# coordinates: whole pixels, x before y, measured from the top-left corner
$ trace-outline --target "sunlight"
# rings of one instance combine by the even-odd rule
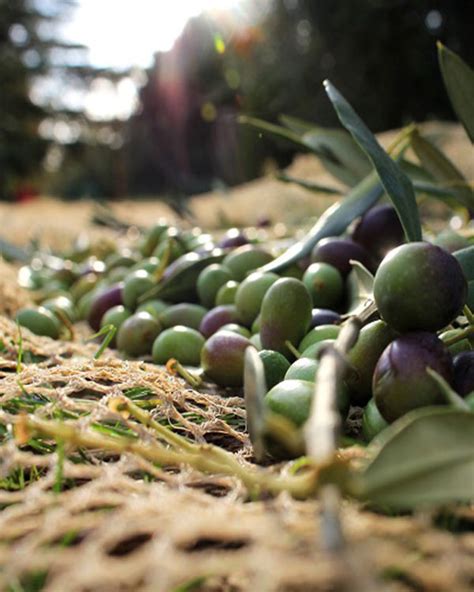
[[[239,0],[174,0],[170,2],[163,2],[148,0],[90,0],[80,0],[76,13],[72,21],[64,26],[64,34],[69,40],[81,43],[89,47],[88,59],[93,66],[121,69],[133,66],[150,67],[155,51],[168,51],[182,31],[188,19],[203,12],[216,10],[223,11],[238,7]]]

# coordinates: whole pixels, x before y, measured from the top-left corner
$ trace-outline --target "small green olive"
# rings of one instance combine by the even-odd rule
[[[47,336],[56,339],[59,337],[61,326],[61,324],[57,317],[49,310],[43,307],[38,307],[36,308],[24,308],[18,311],[16,315],[16,321],[22,326],[28,329],[33,333],[40,336]]]
[[[154,341],[152,351],[153,361],[157,364],[165,364],[169,359],[174,358],[184,365],[199,366],[200,362],[200,354],[205,342],[204,337],[197,331],[188,327],[176,325],[163,331]]]

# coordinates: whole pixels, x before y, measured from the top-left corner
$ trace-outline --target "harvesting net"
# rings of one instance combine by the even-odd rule
[[[37,337],[10,320],[18,309],[29,302],[30,295],[16,286],[17,269],[2,261],[0,269],[0,544],[0,589],[9,591],[86,592],[160,592],[194,590],[213,592],[273,591],[277,592],[382,591],[468,592],[474,586],[474,512],[466,507],[440,515],[388,516],[345,500],[340,513],[347,546],[339,552],[325,552],[317,499],[298,501],[285,492],[267,497],[253,496],[238,472],[212,470],[213,459],[206,459],[206,444],[213,444],[230,454],[239,469],[284,478],[293,471],[290,463],[257,468],[246,430],[244,403],[238,390],[216,391],[210,384],[196,391],[176,375],[145,361],[124,361],[110,349],[95,361],[99,343],[87,341],[88,331],[78,325],[70,342]],[[166,434],[173,434],[199,446],[202,457],[185,462],[193,452],[181,449],[183,440],[166,441]],[[340,454],[357,462],[361,449],[347,449]]]

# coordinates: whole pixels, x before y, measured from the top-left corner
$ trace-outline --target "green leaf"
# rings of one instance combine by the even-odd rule
[[[427,139],[423,137],[415,130],[411,136],[410,144],[421,163],[421,164],[435,179],[443,184],[443,188],[449,191],[451,196],[456,198],[461,204],[470,209],[474,209],[474,192],[471,188],[462,174],[448,158],[432,143]]]
[[[374,136],[345,99],[327,79],[324,84],[327,93],[336,111],[341,122],[347,129],[367,154],[379,175],[381,181],[397,212],[405,232],[408,241],[422,241],[422,235],[421,226],[412,183],[402,170],[383,149]]]
[[[455,53],[445,47],[442,43],[438,42],[438,57],[441,71],[446,89],[452,105],[460,121],[463,125],[470,139],[474,144],[474,71]]]
[[[279,180],[286,183],[293,183],[303,188],[316,193],[324,193],[330,195],[339,195],[342,193],[340,189],[324,185],[303,179],[299,179],[285,173],[278,173],[275,177]]]
[[[358,313],[365,309],[369,300],[373,300],[373,293],[374,275],[358,261],[350,261],[352,269],[346,280],[349,303],[348,315],[358,315]]]
[[[325,237],[341,235],[352,221],[363,214],[376,203],[383,193],[383,189],[376,173],[372,172],[349,193],[346,198],[328,208],[304,238],[293,245],[273,261],[262,267],[259,271],[272,271],[277,272],[294,263],[309,254],[318,241]]]
[[[372,458],[361,474],[359,496],[375,504],[387,505],[399,509],[408,509],[424,506],[430,506],[454,502],[466,502],[474,500],[474,414],[449,407],[424,407],[408,413],[381,433],[368,448]]]
[[[274,136],[292,142],[316,155],[328,172],[345,184],[352,187],[364,178],[370,171],[370,163],[351,136],[343,130],[321,128],[314,126],[309,129],[300,122],[299,126],[293,119],[290,129],[255,118],[241,115],[239,122],[249,125]]]

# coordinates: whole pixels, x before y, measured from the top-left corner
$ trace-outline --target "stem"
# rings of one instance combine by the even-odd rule
[[[212,445],[197,445],[189,443],[190,450],[173,450],[157,442],[146,443],[121,436],[112,437],[90,431],[79,430],[73,426],[62,421],[44,420],[33,416],[16,418],[15,432],[24,439],[25,431],[30,439],[34,434],[56,440],[80,448],[98,449],[119,454],[132,453],[151,462],[166,466],[179,466],[186,464],[195,469],[210,474],[222,474],[239,478],[252,495],[266,491],[275,494],[285,491],[294,497],[302,499],[312,496],[316,492],[318,484],[318,470],[314,465],[301,474],[293,475],[284,475],[276,474],[267,469],[257,467],[236,459],[233,454]],[[130,411],[135,411],[132,403]]]
[[[457,334],[442,341],[447,348],[448,347],[474,335],[474,323],[472,326],[471,323],[468,327],[459,330]]]
[[[299,359],[301,356],[301,354],[297,348],[288,340],[286,340],[285,343],[285,345],[296,358]]]

